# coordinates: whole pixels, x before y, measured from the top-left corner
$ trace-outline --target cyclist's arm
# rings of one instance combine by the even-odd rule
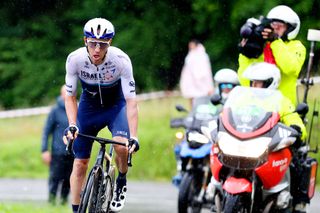
[[[127,105],[127,115],[129,127],[130,133],[130,137],[134,137],[137,138],[138,122],[138,107],[137,102],[135,98],[128,98],[126,99]]]
[[[77,64],[76,64],[74,55],[71,53],[68,57],[66,63],[66,75],[65,79],[66,85],[66,89],[65,106],[68,119],[69,125],[74,124],[72,125],[76,125],[76,120],[78,108],[77,107],[77,101],[76,97],[77,83],[78,77],[77,68]]]
[[[130,137],[134,137],[137,138],[138,118],[138,109],[136,97],[135,82],[133,76],[133,71],[131,61],[129,57],[125,54],[122,58],[122,66],[121,81],[122,89],[127,105],[127,117],[129,126],[130,136]]]
[[[76,96],[66,96],[65,99],[65,104],[66,112],[68,119],[69,125],[76,125],[76,120],[78,108],[77,105],[77,101]]]

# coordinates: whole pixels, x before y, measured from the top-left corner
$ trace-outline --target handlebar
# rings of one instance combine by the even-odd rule
[[[123,146],[127,146],[127,143],[115,141],[110,139],[98,137],[93,136],[84,134],[82,133],[78,133],[78,136],[94,140],[95,141],[96,141],[102,145],[109,144],[114,144]],[[68,142],[66,147],[66,151],[70,154],[72,154],[72,147],[74,140],[72,140],[68,139]],[[130,168],[132,165],[132,153],[129,153],[128,156],[127,163]],[[132,145],[131,143],[130,145],[130,139],[128,142],[128,149],[129,151]]]

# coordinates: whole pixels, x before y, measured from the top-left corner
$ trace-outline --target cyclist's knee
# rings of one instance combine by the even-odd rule
[[[89,161],[88,159],[75,159],[74,162],[73,168],[73,172],[74,172],[76,176],[83,176],[83,174],[85,174],[88,167]]]
[[[124,146],[118,145],[114,145],[114,148],[118,156],[119,155],[126,155],[128,151],[128,148]],[[115,141],[126,143],[128,140],[127,138],[119,136],[117,136],[112,139]]]

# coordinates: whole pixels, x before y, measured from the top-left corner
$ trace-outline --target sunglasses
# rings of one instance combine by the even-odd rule
[[[231,89],[235,86],[233,84],[229,83],[223,83],[218,86],[222,89]]]
[[[109,42],[105,42],[99,41],[99,42],[97,41],[87,40],[87,43],[89,47],[94,49],[98,47],[100,49],[105,49],[110,46]]]

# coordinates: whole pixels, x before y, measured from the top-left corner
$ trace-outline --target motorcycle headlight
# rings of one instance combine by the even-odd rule
[[[178,131],[178,133],[177,131],[175,135],[176,139],[181,140],[183,139],[184,135],[182,132]]]
[[[236,156],[253,158],[257,158],[261,156],[268,150],[268,146],[271,141],[271,137],[261,137],[253,139],[242,141],[226,133],[222,132],[220,134],[219,132],[218,144],[220,149],[224,154]]]
[[[198,132],[194,131],[193,132],[189,132],[188,135],[188,141],[191,142],[195,142],[203,144],[205,144],[209,142],[208,138],[202,134]]]

